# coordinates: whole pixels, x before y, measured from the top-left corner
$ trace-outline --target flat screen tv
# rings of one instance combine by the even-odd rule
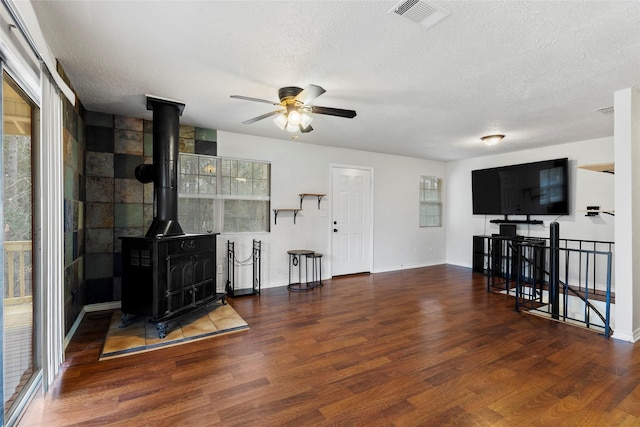
[[[472,171],[472,184],[473,214],[520,215],[569,215],[568,190],[568,158],[550,160],[507,166]]]

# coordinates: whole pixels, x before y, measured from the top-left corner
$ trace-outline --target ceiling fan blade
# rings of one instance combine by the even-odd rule
[[[279,103],[275,103],[272,101],[257,98],[249,97],[238,95],[232,95],[229,97],[236,99],[238,99],[250,101],[265,103],[272,105],[282,105]]]
[[[302,127],[302,125],[299,125],[301,134],[302,133],[307,133],[312,131],[313,129],[311,125],[309,125],[305,128]]]
[[[329,115],[341,117],[346,118],[352,118],[356,116],[356,111],[352,110],[341,109],[328,107],[315,106],[311,106],[310,113]]]
[[[294,100],[303,104],[306,104],[326,92],[322,87],[315,85],[311,84],[306,87],[299,93],[295,96]]]
[[[281,113],[286,112],[286,110],[276,110],[253,118],[242,122],[242,124],[251,124],[258,121]]]

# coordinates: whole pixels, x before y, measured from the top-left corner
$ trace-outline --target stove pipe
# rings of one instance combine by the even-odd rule
[[[135,168],[135,176],[141,183],[148,183],[153,182],[154,188],[154,217],[145,237],[172,236],[185,234],[178,222],[178,190],[177,186],[179,141],[179,117],[183,112],[185,104],[175,101],[155,97],[147,96],[147,110],[153,110],[153,164],[142,164]]]

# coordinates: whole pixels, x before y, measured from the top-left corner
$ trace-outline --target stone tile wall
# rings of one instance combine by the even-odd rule
[[[84,304],[84,262],[85,222],[84,215],[85,185],[84,173],[85,147],[84,126],[81,113],[72,105],[63,96],[63,140],[64,222],[64,295],[65,331],[67,334],[81,311]]]
[[[85,304],[113,301],[113,289],[114,216],[114,121],[112,115],[89,112],[85,115],[86,153],[86,204],[85,221],[86,225],[85,238],[85,261],[86,279]]]
[[[86,150],[86,202],[85,263],[86,279],[85,304],[93,304],[120,300],[121,266],[121,249],[120,236],[144,236],[153,218],[153,184],[141,184],[134,176],[135,167],[142,163],[152,163],[153,136],[152,121],[87,111],[85,118]],[[197,128],[191,126],[180,126],[180,152],[215,154],[217,131],[209,129]]]

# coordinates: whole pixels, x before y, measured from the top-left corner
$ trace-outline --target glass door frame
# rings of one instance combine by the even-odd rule
[[[4,298],[5,285],[4,278],[4,235],[0,236],[3,261],[0,265],[0,290],[3,296],[0,306],[0,379],[0,392],[2,396],[2,407],[0,413],[0,425],[10,426],[15,424],[31,399],[42,385],[43,371],[42,349],[44,328],[42,312],[42,297],[43,285],[41,279],[41,262],[42,258],[40,205],[42,201],[40,184],[41,176],[40,102],[30,95],[30,85],[9,67],[0,56],[0,71],[2,72],[3,86],[5,78],[10,78],[17,88],[21,90],[32,110],[31,121],[31,144],[32,186],[31,190],[32,204],[32,304],[33,316],[32,339],[33,373],[14,404],[8,412],[5,406],[4,379],[5,364],[4,360],[5,354],[4,317],[5,313]],[[0,177],[0,198],[4,197],[4,173]],[[0,200],[0,221],[4,222],[4,202]],[[4,123],[0,120],[0,133],[4,139]],[[0,95],[4,102],[4,88],[0,86]],[[0,115],[4,115],[4,106],[0,102]],[[3,154],[0,150],[0,166],[3,162]]]

